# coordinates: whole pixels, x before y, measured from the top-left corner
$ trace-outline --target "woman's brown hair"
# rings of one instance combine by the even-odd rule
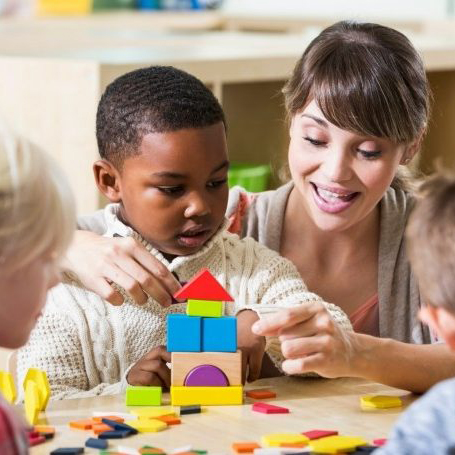
[[[328,121],[340,128],[363,135],[386,138],[398,144],[409,144],[423,137],[427,127],[430,109],[430,91],[422,60],[413,46],[406,36],[396,30],[378,24],[341,21],[323,30],[309,45],[297,63],[291,76],[283,88],[287,113],[289,119],[301,110],[309,100],[314,99]]]

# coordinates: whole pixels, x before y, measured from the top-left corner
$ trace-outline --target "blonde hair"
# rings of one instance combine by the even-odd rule
[[[74,199],[68,183],[52,159],[35,145],[21,137],[14,134],[0,120],[0,266],[5,273],[18,270],[43,254],[51,254],[57,259],[61,258],[70,242],[76,225]]]
[[[429,305],[437,307],[442,307],[455,313],[455,176],[437,174],[424,182],[420,189],[418,202],[409,220],[406,233],[408,253],[412,267],[418,279],[422,294]]]

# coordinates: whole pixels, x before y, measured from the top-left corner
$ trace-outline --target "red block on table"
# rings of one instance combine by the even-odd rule
[[[302,434],[307,437],[311,440],[319,439],[325,437],[339,435],[338,431],[324,430],[310,430],[312,431],[303,432]]]
[[[44,436],[38,435],[29,435],[29,440],[28,440],[30,448],[31,446],[35,446],[40,444],[46,442],[46,438]]]
[[[377,439],[373,440],[373,444],[376,446],[382,446],[386,444],[387,440],[386,438],[379,438],[381,439]]]
[[[270,390],[266,389],[256,389],[254,390],[250,390],[246,392],[246,396],[251,398],[258,399],[274,398],[276,397],[276,393]]]
[[[192,279],[173,295],[175,299],[187,299],[204,300],[227,301],[235,301],[229,294],[219,283],[213,276],[208,269],[204,268]]]
[[[265,403],[257,402],[252,405],[252,409],[257,412],[268,414],[280,414],[289,413],[289,409],[287,408],[282,407],[269,404]]]

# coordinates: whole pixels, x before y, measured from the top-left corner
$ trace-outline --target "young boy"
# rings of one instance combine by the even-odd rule
[[[425,183],[422,189],[424,197],[417,205],[411,217],[407,232],[409,254],[412,266],[418,278],[422,292],[425,297],[426,306],[420,310],[420,318],[431,327],[438,336],[445,341],[448,349],[455,351],[455,178],[438,176]],[[412,405],[398,420],[386,445],[375,452],[375,455],[419,455],[455,453],[455,378],[441,382],[432,388],[427,394]]]
[[[59,281],[59,267],[58,262],[70,242],[76,224],[73,198],[68,184],[50,159],[34,146],[23,139],[15,136],[0,121],[0,346],[11,349],[17,349],[26,342],[45,302],[46,291]],[[0,455],[19,455],[28,453],[28,438],[23,424],[5,402],[0,392]]]
[[[294,266],[288,261],[250,239],[242,240],[226,231],[225,211],[228,197],[227,176],[228,164],[224,114],[221,107],[212,93],[195,77],[171,67],[156,66],[131,72],[120,77],[108,86],[100,101],[97,116],[97,138],[101,159],[94,164],[95,179],[100,190],[111,202],[103,212],[108,236],[134,237],[182,281],[188,281],[206,266],[235,299],[235,303],[226,304],[226,314],[238,316],[238,342],[250,371],[249,379],[254,381],[259,376],[265,345],[265,339],[252,334],[250,327],[260,313],[269,307],[298,305],[322,299],[308,292]],[[145,305],[136,305],[129,298],[122,306],[114,307],[80,285],[74,276],[52,292],[45,312],[27,345],[17,357],[20,376],[32,365],[47,371],[54,398],[79,397],[123,392],[127,384],[170,386],[170,372],[166,364],[171,358],[165,348],[166,314],[185,312],[185,303],[164,307],[150,297]],[[347,318],[336,306],[327,305],[332,316],[344,328],[351,327]],[[266,349],[278,366],[281,353],[277,341]],[[115,269],[109,274],[115,277]]]

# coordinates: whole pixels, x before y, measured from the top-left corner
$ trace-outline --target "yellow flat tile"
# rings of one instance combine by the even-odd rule
[[[129,420],[124,423],[129,425],[137,430],[142,433],[149,432],[155,432],[160,431],[166,428],[168,426],[165,422],[155,419],[140,419],[136,420]]]
[[[154,407],[152,408],[131,408],[131,413],[138,416],[138,418],[154,418],[164,416],[176,416],[177,412],[173,408],[165,407]]]
[[[382,409],[398,407],[402,407],[402,402],[401,398],[396,396],[374,395],[361,396],[360,401],[361,407],[371,409]]]
[[[263,446],[270,447],[279,447],[283,444],[287,443],[296,444],[304,444],[309,442],[309,438],[301,434],[295,433],[273,433],[262,436],[261,441]]]
[[[353,451],[359,446],[368,444],[364,439],[359,437],[341,436],[329,436],[321,439],[310,441],[309,446],[314,453],[321,454],[334,454]]]

